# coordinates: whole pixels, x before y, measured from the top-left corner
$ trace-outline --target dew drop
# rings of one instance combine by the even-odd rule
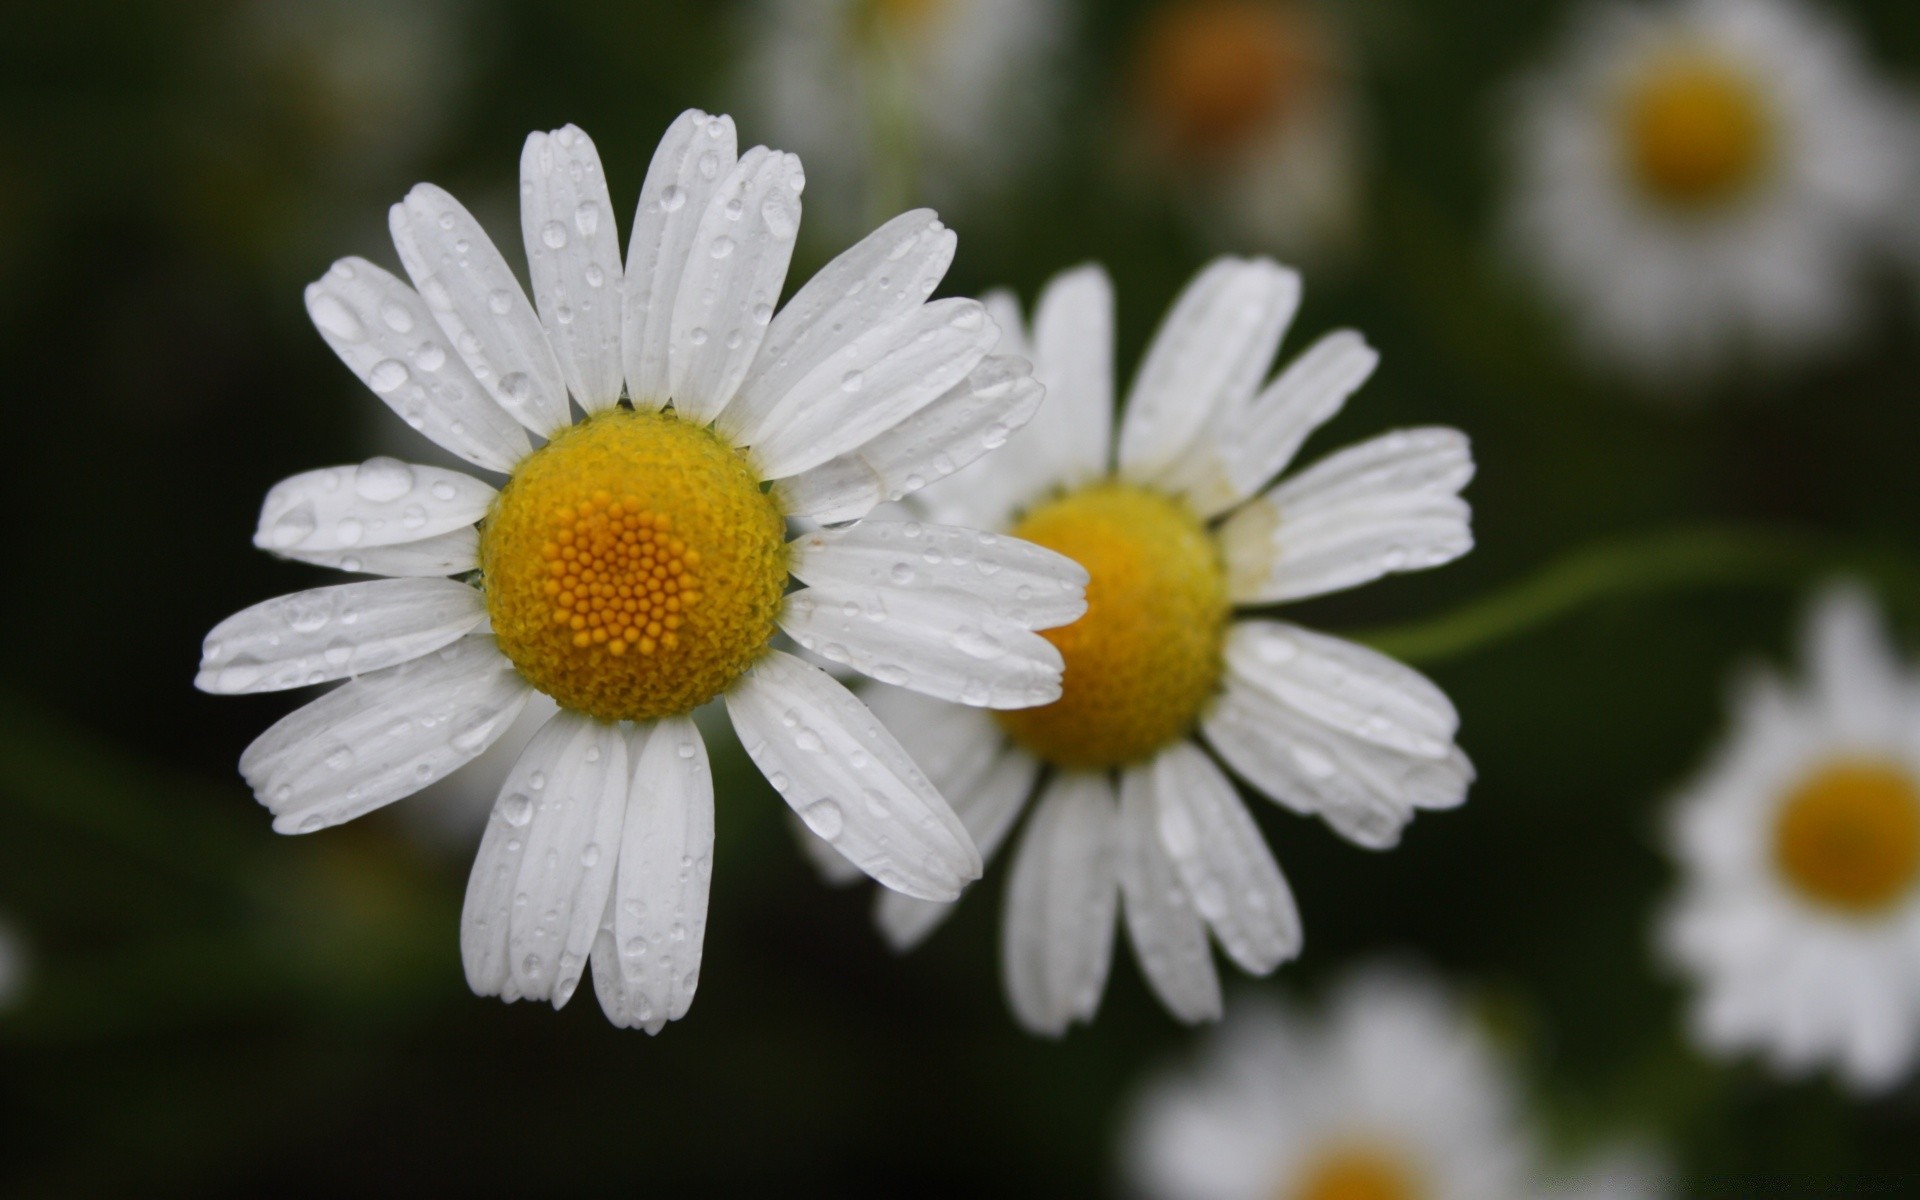
[[[498,807],[500,815],[507,824],[514,827],[524,827],[530,821],[533,810],[533,801],[523,793],[515,792],[502,797]]]
[[[415,482],[412,467],[398,460],[383,456],[370,459],[360,465],[354,472],[353,487],[358,496],[375,503],[385,503],[395,500],[411,491]]]
[[[592,237],[597,230],[600,218],[600,209],[598,203],[590,200],[579,203],[574,215],[576,227],[583,236]]]
[[[549,221],[543,225],[541,232],[541,240],[548,248],[557,250],[564,247],[568,240],[568,233],[565,225],[558,221]]]
[[[411,373],[406,364],[396,359],[388,358],[375,363],[368,375],[368,386],[377,393],[384,394],[393,392],[407,382]]]

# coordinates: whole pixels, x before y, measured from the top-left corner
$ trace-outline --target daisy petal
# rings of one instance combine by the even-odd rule
[[[206,637],[196,687],[209,693],[234,694],[283,690],[365,674],[415,659],[458,640],[486,620],[486,607],[478,591],[460,582],[442,579],[395,579],[337,585],[276,597],[222,620]]]
[[[1149,768],[1136,768],[1121,775],[1118,828],[1118,865],[1126,927],[1142,972],[1158,998],[1178,1019],[1190,1023],[1219,1019],[1222,1009],[1220,989],[1207,938],[1206,927],[1160,842]]]
[[[936,788],[958,812],[961,798],[969,794],[994,764],[1006,740],[992,714],[976,708],[959,706],[902,688],[871,684],[861,687],[860,698],[881,721]]]
[[[808,372],[842,348],[861,332],[887,323],[925,302],[947,272],[958,240],[929,209],[917,209],[898,215],[832,261],[800,289],[772,320],[758,359],[720,421],[720,428],[742,444],[753,444],[767,415]]]
[[[630,739],[633,779],[615,881],[593,951],[594,978],[603,1009],[615,1026],[644,1028],[651,1034],[688,1012],[698,981],[708,904],[714,836],[713,780],[704,744],[692,719],[682,716],[662,720],[649,731],[635,730]]]
[[[288,557],[303,557],[313,553],[344,552],[418,541],[473,525],[485,515],[497,494],[494,488],[464,473],[377,457],[359,465],[324,468],[293,476],[271,487],[263,503],[254,539],[257,548]]]
[[[586,412],[597,412],[618,403],[623,385],[621,348],[623,272],[611,201],[599,156],[589,136],[571,124],[553,133],[531,133],[521,155],[522,227],[535,301],[570,390]]]
[[[1230,596],[1238,604],[1256,604],[1298,599],[1353,587],[1388,574],[1430,568],[1459,557],[1473,547],[1469,507],[1456,494],[1474,474],[1466,436],[1449,429],[1429,428],[1387,434],[1336,453],[1236,511],[1221,528],[1219,536],[1228,571]]]
[[[275,818],[274,828],[281,833],[307,833],[346,821],[424,788],[481,754],[511,725],[531,690],[488,636],[471,635],[435,653],[347,683],[287,715],[264,732],[241,754],[240,771]]]
[[[1349,397],[1372,375],[1380,357],[1356,331],[1344,330],[1327,335],[1302,354],[1235,419],[1220,423],[1211,437],[1211,455],[1191,454],[1187,467],[1200,458],[1206,460],[1199,470],[1184,470],[1169,485],[1185,496],[1202,516],[1212,517],[1253,495],[1288,466],[1309,434],[1340,411]]]
[[[1456,710],[1443,692],[1422,674],[1387,656],[1356,643],[1278,621],[1242,620],[1230,627],[1224,651],[1230,680],[1246,685],[1347,736],[1418,757],[1439,758],[1447,754],[1459,725]]]
[[[1300,299],[1299,275],[1267,260],[1222,259],[1211,263],[1189,284],[1167,315],[1148,350],[1131,389],[1119,437],[1118,460],[1123,476],[1148,483],[1178,463],[1220,413],[1229,413],[1252,396],[1268,368]]]
[[[726,705],[751,758],[812,830],[884,885],[925,899],[951,900],[982,871],[981,859],[959,820],[897,742],[859,700],[820,669],[778,650],[767,653],[726,696]]]
[[[807,649],[833,662],[844,663],[883,682],[958,703],[1002,709],[1031,707],[1058,700],[1064,662],[1057,648],[1040,635],[984,612],[979,605],[925,592],[836,585],[803,589],[788,596],[778,619],[781,628]]]
[[[402,262],[446,337],[494,402],[529,430],[547,437],[571,421],[563,376],[546,331],[516,276],[477,220],[450,194],[433,184],[418,184],[389,213],[390,232]]]
[[[443,576],[466,573],[478,569],[478,530],[473,526],[465,526],[450,532],[412,542],[335,551],[280,551],[282,557],[349,572],[395,577]]]
[[[1262,976],[1298,953],[1302,942],[1301,926],[1292,895],[1260,832],[1227,779],[1205,754],[1190,742],[1182,741],[1162,751],[1148,767],[1137,770],[1152,792],[1160,841],[1199,913],[1213,929],[1227,954],[1250,973]]]
[[[628,392],[636,408],[650,410],[661,408],[669,397],[668,350],[676,299],[696,230],[719,183],[733,171],[738,151],[732,118],[687,109],[671,125],[657,147],[641,191],[629,243],[625,274],[622,348]]]
[[[799,224],[804,173],[797,157],[757,146],[743,155],[712,195],[694,233],[674,301],[668,360],[668,383],[676,410],[698,424],[714,420],[733,398],[763,342],[787,272]]]
[[[524,430],[490,399],[468,368],[443,345],[442,335],[422,297],[388,272],[362,258],[345,258],[305,290],[305,300],[311,319],[334,352],[376,395],[413,428],[451,452],[482,467],[505,473],[530,451]]]
[[[562,709],[531,739],[506,779],[489,821],[471,873],[461,920],[462,955],[469,984],[478,995],[550,1000],[556,1009],[567,1003],[585,970],[613,881],[630,781],[625,737],[619,727]]]
[[[998,335],[979,302],[955,298],[928,303],[883,326],[865,332],[807,373],[765,418],[753,452],[768,478],[785,478],[821,464],[861,446],[925,408],[960,383],[984,358]]]
[[[845,888],[865,881],[869,878],[860,868],[846,859],[829,843],[815,835],[797,813],[787,810],[786,816],[788,825],[803,853],[827,886],[835,888]],[[887,895],[898,895],[885,888],[878,890]]]
[[[1097,1011],[1109,969],[1118,901],[1116,808],[1112,787],[1103,774],[1065,773],[1057,775],[1043,792],[1014,856],[1003,913],[1003,979],[1016,1019],[1032,1033],[1059,1037],[1073,1021],[1089,1021]]]
[[[880,503],[895,501],[950,477],[991,450],[1004,446],[1012,433],[1030,422],[1040,407],[1044,391],[1032,377],[1026,360],[995,355],[983,359],[962,381],[917,412],[853,450],[776,484],[786,511],[829,525],[859,519]],[[977,471],[966,478],[969,492],[991,484]],[[1010,495],[1003,505],[992,506],[995,517],[1012,510],[1014,499]],[[998,527],[998,520],[977,523]]]
[[[1103,268],[1088,266],[1057,275],[1040,295],[1035,305],[1033,362],[1036,377],[1046,389],[1046,401],[1029,427],[1008,447],[1024,477],[1020,502],[1028,501],[1051,486],[1075,486],[1107,475],[1114,407],[1113,357],[1114,298],[1111,282]]]
[[[993,321],[1000,331],[1000,339],[995,348],[995,353],[1029,359],[1033,359],[1033,349],[1025,335],[1025,323],[1018,298],[1010,291],[1003,288],[992,290],[981,297],[981,301]]]
[[[1803,632],[1804,652],[1811,678],[1811,689],[1828,712],[1836,728],[1884,731],[1883,736],[1896,743],[1904,736],[1899,727],[1907,705],[1898,657],[1871,593],[1857,583],[1841,582],[1827,585],[1816,598]]]
[[[1022,539],[929,523],[868,520],[847,528],[817,532],[790,544],[791,573],[804,582],[816,585],[914,591],[944,598],[957,605],[984,602],[995,617],[1027,629],[1049,628],[1074,622],[1086,612],[1087,571],[1073,560]]]
[[[1363,667],[1366,676],[1349,692],[1332,669],[1342,656],[1323,659],[1307,674],[1320,680],[1317,685],[1292,678],[1286,650],[1271,661],[1276,646],[1297,640],[1244,621],[1230,635],[1226,689],[1202,723],[1207,739],[1231,766],[1266,795],[1302,814],[1319,815],[1344,836],[1363,846],[1379,849],[1394,846],[1417,808],[1448,808],[1460,804],[1474,775],[1470,762],[1451,743],[1452,708],[1430,683],[1397,663],[1389,671]],[[1418,681],[1390,700],[1377,699],[1395,675],[1402,672]],[[1431,751],[1439,730],[1447,739],[1435,754],[1414,754],[1397,747],[1418,746]],[[1329,687],[1335,693],[1332,704],[1321,703]],[[1351,655],[1371,655],[1361,647],[1348,647]],[[1380,704],[1373,714],[1364,713],[1368,703]]]
[[[955,812],[969,832],[984,859],[990,859],[1005,838],[1031,792],[1040,769],[1039,761],[1020,749],[1008,746],[992,759],[985,774],[965,790],[942,790],[951,798]],[[905,952],[920,943],[952,913],[955,904],[919,899],[881,888],[875,900],[875,921],[894,951]],[[979,710],[959,709],[973,714]]]

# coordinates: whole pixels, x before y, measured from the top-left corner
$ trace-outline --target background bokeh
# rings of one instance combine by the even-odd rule
[[[625,214],[659,133],[682,107],[735,112],[755,9],[742,3],[76,1],[10,7],[0,32],[0,340],[12,449],[0,478],[8,566],[0,603],[0,917],[11,930],[21,982],[0,1021],[1,1186],[44,1194],[517,1188],[1080,1196],[1114,1189],[1116,1120],[1140,1075],[1190,1046],[1121,954],[1100,1020],[1055,1044],[1019,1033],[1000,1000],[996,939],[1002,867],[922,951],[898,961],[870,930],[865,890],[828,891],[796,851],[779,802],[729,739],[716,742],[718,842],[702,989],[691,1015],[654,1038],[610,1028],[588,996],[559,1013],[474,999],[461,978],[455,927],[471,853],[389,810],[309,839],[276,837],[233,768],[239,752],[291,699],[205,697],[190,686],[202,634],[236,608],[327,579],[250,547],[260,495],[284,475],[405,445],[309,326],[299,289],[343,253],[390,263],[384,211],[418,179],[446,185],[511,244],[517,156],[526,131],[577,122],[595,136]],[[1477,550],[1458,565],[1299,606],[1306,624],[1377,635],[1449,691],[1481,778],[1461,811],[1421,816],[1396,852],[1372,854],[1264,804],[1255,808],[1303,908],[1305,955],[1247,991],[1304,992],[1378,952],[1414,956],[1469,987],[1528,1067],[1529,1089],[1556,1144],[1579,1150],[1627,1134],[1667,1147],[1689,1195],[1750,1195],[1754,1179],[1816,1181],[1778,1194],[1897,1194],[1919,1163],[1913,1088],[1873,1101],[1697,1059],[1680,1034],[1680,990],[1651,960],[1649,919],[1671,885],[1658,814],[1722,729],[1729,671],[1756,655],[1783,660],[1804,594],[1835,569],[1872,581],[1909,643],[1920,630],[1920,290],[1890,265],[1852,350],[1782,377],[1736,373],[1686,404],[1641,395],[1576,355],[1496,247],[1507,82],[1554,44],[1565,6],[1536,0],[1370,0],[1345,7],[1368,136],[1357,238],[1308,288],[1294,341],[1351,324],[1384,352],[1380,373],[1308,453],[1400,424],[1456,424],[1474,437]],[[1032,160],[1001,196],[949,214],[962,239],[947,295],[1009,284],[1027,298],[1056,269],[1098,258],[1118,284],[1121,361],[1130,366],[1175,290],[1224,240],[1123,161],[1129,38],[1149,4],[1083,4],[1036,87],[1048,97]],[[1920,27],[1907,0],[1840,4],[1883,70],[1920,81]],[[796,280],[841,249],[818,230],[803,227]]]

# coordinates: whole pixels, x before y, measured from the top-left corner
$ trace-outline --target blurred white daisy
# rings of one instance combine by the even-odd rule
[[[1363,646],[1236,609],[1285,603],[1448,562],[1472,547],[1468,507],[1457,494],[1474,472],[1466,437],[1443,427],[1394,432],[1331,455],[1269,488],[1305,440],[1372,372],[1378,356],[1351,330],[1329,334],[1262,386],[1300,295],[1299,276],[1267,260],[1217,259],[1176,301],[1139,367],[1114,447],[1113,298],[1107,275],[1091,266],[1057,276],[1038,300],[1030,343],[1011,298],[991,298],[1005,353],[1028,355],[1049,396],[1031,425],[991,459],[920,494],[933,517],[1004,531],[1071,556],[1089,570],[1086,617],[1046,634],[1066,658],[1064,693],[1054,704],[993,716],[951,702],[994,702],[990,686],[943,697],[873,689],[872,704],[952,802],[984,854],[992,855],[1046,774],[1011,870],[1004,912],[1004,979],[1015,1016],[1031,1031],[1056,1035],[1098,1009],[1120,904],[1145,976],[1168,1008],[1186,1022],[1217,1017],[1221,1002],[1206,931],[1242,969],[1263,975],[1298,952],[1302,933],[1291,892],[1238,793],[1198,738],[1264,794],[1372,849],[1393,846],[1416,809],[1459,805],[1474,772],[1454,742],[1458,717],[1446,697],[1421,674]],[[808,649],[877,675],[873,639],[856,617],[824,606],[790,629]],[[902,949],[925,937],[950,906],[882,895],[877,917],[889,940]],[[1018,593],[1028,620],[1058,626],[1072,615],[1040,588]]]
[[[1172,0],[1151,12],[1135,37],[1132,106],[1142,147],[1160,175],[1178,189],[1182,202],[1195,210],[1199,227],[1292,257],[1338,250],[1356,235],[1359,210],[1359,105],[1343,40],[1333,22],[1311,0]]]
[[[835,209],[835,219],[855,227],[879,202],[911,197],[954,211],[1008,182],[1013,170],[1047,144],[1053,94],[1049,65],[1063,48],[1070,6],[1063,0],[763,0],[747,12],[745,45],[736,85],[743,109],[806,159],[815,192]]]
[[[1800,356],[1844,338],[1859,322],[1861,267],[1912,219],[1901,182],[1913,163],[1912,125],[1905,104],[1871,75],[1849,31],[1819,11],[1791,0],[1669,0],[1661,3],[1607,3],[1584,12],[1555,67],[1528,81],[1515,101],[1516,182],[1511,211],[1512,233],[1527,266],[1568,310],[1593,355],[1666,385],[1693,380],[1735,359],[1774,362]]]
[[[861,612],[888,646],[876,672],[895,682],[992,705],[1043,704],[1059,694],[1060,655],[1031,629],[1079,615],[1084,572],[1058,555],[1018,541],[947,526],[861,522],[787,543],[789,515],[849,522],[998,446],[1036,407],[1039,391],[1022,360],[989,354],[998,332],[979,302],[928,299],[954,253],[954,236],[924,209],[897,217],[827,266],[775,313],[800,217],[801,166],[794,156],[757,147],[737,156],[732,120],[688,111],[667,130],[645,179],[624,264],[598,153],[579,129],[530,136],[521,160],[522,224],[534,299],[469,212],[444,191],[423,183],[391,210],[393,240],[417,290],[365,259],[342,259],[306,292],[310,316],[338,356],[412,427],[482,469],[508,476],[500,490],[466,473],[383,458],[295,475],[268,492],[255,544],[289,559],[388,577],[283,596],[234,615],[207,637],[198,686],[238,694],[349,680],[271,727],[244,752],[240,768],[283,833],[317,831],[414,793],[484,753],[539,693],[558,706],[508,771],[475,862],[460,930],[467,977],[477,993],[567,1001],[589,961],[609,1018],[653,1030],[685,1013],[697,981],[713,838],[712,783],[702,740],[687,714],[720,696],[755,763],[815,832],[889,888],[948,899],[981,870],[974,844],[934,787],[858,700],[822,671],[768,645],[778,626],[803,628],[822,599]],[[908,548],[940,553],[907,577],[872,569]]]
[[[1805,633],[1808,682],[1797,689],[1757,669],[1742,681],[1732,737],[1677,804],[1671,841],[1682,868],[1682,887],[1661,928],[1664,949],[1696,987],[1690,1026],[1699,1045],[1718,1056],[1756,1050],[1781,1074],[1799,1075],[1830,1066],[1857,1091],[1884,1090],[1911,1072],[1920,1035],[1920,678],[1899,661],[1870,598],[1850,585],[1830,588],[1815,605]]]
[[[1287,1008],[1245,1007],[1213,1034],[1197,1070],[1167,1075],[1145,1087],[1134,1106],[1122,1146],[1123,1169],[1135,1193],[1160,1200],[1499,1200],[1544,1196],[1647,1198],[1663,1193],[1644,1161],[1618,1158],[1590,1166],[1569,1184],[1558,1183],[1542,1165],[1520,1105],[1512,1069],[1452,995],[1420,977],[1375,969],[1352,976],[1336,992],[1319,1020]]]

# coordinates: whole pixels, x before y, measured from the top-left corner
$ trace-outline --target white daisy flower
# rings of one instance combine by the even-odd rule
[[[979,302],[929,299],[954,253],[955,237],[924,209],[897,217],[827,266],[775,313],[800,217],[800,161],[759,146],[737,156],[732,120],[688,111],[664,135],[644,182],[624,265],[599,156],[578,128],[530,136],[521,160],[522,218],[533,300],[485,233],[453,196],[423,183],[390,212],[396,249],[417,290],[365,259],[344,258],[306,292],[313,321],[340,358],[412,427],[506,483],[385,458],[293,476],[268,492],[255,544],[286,558],[385,577],[268,600],[221,623],[207,638],[198,686],[236,694],[348,680],[269,729],[244,752],[240,768],[282,832],[309,832],[348,820],[424,788],[485,752],[540,695],[557,706],[509,770],[477,855],[460,928],[466,974],[476,993],[567,1001],[591,957],[599,998],[614,1023],[656,1029],[685,1013],[697,981],[713,842],[712,778],[691,711],[720,696],[754,762],[815,832],[883,884],[923,898],[949,899],[981,871],[978,851],[939,793],[864,706],[824,672],[768,645],[778,627],[809,631],[823,610],[860,614],[856,643],[877,676],[963,703],[1038,704],[1058,696],[1061,656],[1032,630],[1079,615],[1084,571],[1027,543],[944,525],[864,521],[787,542],[787,517],[846,523],[979,457],[1033,413],[1040,393],[1024,361],[990,353],[998,331]]]
[[[1198,1070],[1165,1076],[1146,1087],[1135,1104],[1122,1149],[1124,1171],[1135,1193],[1163,1200],[1499,1200],[1546,1196],[1654,1197],[1663,1193],[1642,1162],[1615,1159],[1583,1172],[1571,1186],[1555,1182],[1538,1162],[1534,1140],[1523,1118],[1512,1069],[1456,1000],[1437,986],[1416,977],[1376,970],[1349,978],[1317,1021],[1292,1009],[1247,1007],[1214,1033]]]
[[[1363,646],[1239,609],[1280,604],[1451,561],[1472,547],[1468,507],[1457,494],[1474,472],[1466,437],[1443,427],[1394,432],[1336,453],[1268,488],[1306,439],[1372,372],[1378,356],[1354,331],[1329,334],[1262,386],[1300,296],[1300,277],[1268,260],[1225,259],[1204,268],[1167,315],[1137,375],[1113,446],[1113,297],[1107,276],[1095,266],[1061,274],[1040,295],[1029,341],[1011,298],[991,298],[1006,352],[1029,354],[1049,396],[1030,428],[984,465],[921,493],[934,516],[1001,530],[1069,555],[1090,571],[1086,617],[1048,633],[1067,662],[1063,697],[1052,704],[994,716],[901,691],[869,692],[876,710],[949,797],[985,855],[993,854],[1039,784],[1039,795],[1011,869],[1004,912],[1004,978],[1014,1014],[1026,1028],[1053,1036],[1095,1015],[1108,971],[1116,915],[1121,909],[1147,979],[1169,1009],[1186,1022],[1217,1017],[1221,1002],[1206,931],[1243,970],[1263,975],[1298,952],[1302,933],[1291,893],[1236,790],[1200,741],[1264,794],[1370,848],[1392,847],[1416,809],[1459,805],[1474,772],[1454,742],[1458,717],[1446,697],[1420,674]],[[896,948],[916,944],[949,906],[882,896],[877,919]],[[801,640],[829,651],[858,621],[830,610]],[[1071,615],[1035,588],[1029,618],[1056,625]]]
[[[1871,599],[1853,587],[1835,587],[1814,606],[1805,634],[1809,681],[1796,689],[1759,670],[1742,681],[1732,737],[1678,803],[1670,835],[1683,872],[1682,889],[1663,922],[1663,949],[1697,987],[1690,1013],[1694,1039],[1716,1056],[1756,1050],[1781,1074],[1799,1075],[1830,1066],[1856,1091],[1884,1090],[1910,1073],[1920,1038],[1920,681],[1890,647]]]
[[[1048,65],[1063,48],[1070,8],[1063,0],[764,0],[749,11],[737,90],[744,108],[808,161],[813,185],[841,214],[865,215],[877,195],[911,195],[953,211],[1005,184],[1015,169],[1045,144],[1052,97]]]
[[[1180,189],[1182,202],[1195,211],[1197,225],[1291,257],[1339,250],[1352,242],[1360,204],[1360,108],[1343,40],[1333,22],[1311,0],[1174,0],[1155,9],[1136,36],[1133,109],[1140,141],[1161,174]]]
[[[1517,172],[1510,225],[1526,264],[1567,308],[1592,353],[1659,382],[1700,376],[1738,357],[1779,362],[1836,342],[1858,323],[1862,263],[1912,217],[1902,199],[1904,177],[1912,168],[1912,123],[1903,104],[1870,75],[1850,32],[1816,10],[1790,0],[1673,0],[1656,4],[1609,3],[1586,11],[1555,68],[1529,81],[1515,103]]]

